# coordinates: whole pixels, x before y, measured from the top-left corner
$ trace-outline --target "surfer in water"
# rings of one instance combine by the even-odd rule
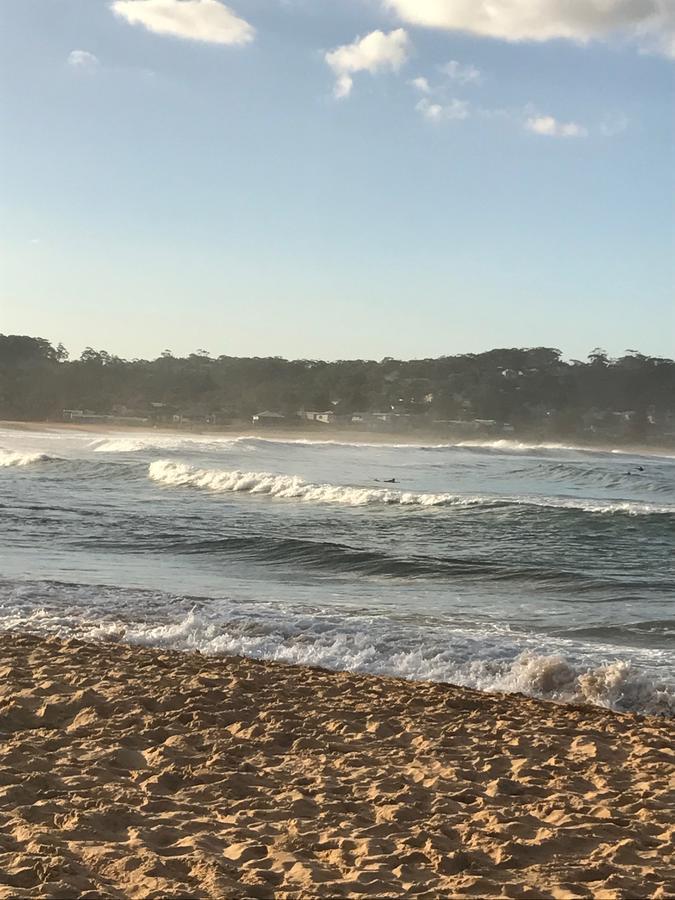
[[[382,483],[389,483],[393,484],[398,483],[395,477],[394,478],[386,479],[373,479],[377,482]]]

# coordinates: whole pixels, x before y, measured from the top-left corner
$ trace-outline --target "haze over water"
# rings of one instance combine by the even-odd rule
[[[503,441],[482,444],[390,445],[140,433],[106,435],[71,431],[27,432],[0,430],[1,614],[4,627],[223,654],[236,654],[344,669],[442,681],[642,712],[672,713],[675,708],[674,614],[675,458]]]

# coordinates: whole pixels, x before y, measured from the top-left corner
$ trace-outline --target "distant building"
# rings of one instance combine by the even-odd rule
[[[313,421],[328,424],[332,424],[335,422],[336,416],[335,412],[331,410],[322,412],[314,411],[306,411],[304,410],[298,413],[300,417],[308,421]]]
[[[286,417],[282,414],[271,411],[264,411],[253,415],[252,420],[253,424],[261,425],[266,427],[277,425],[286,420]]]
[[[62,414],[64,421],[76,422],[80,424],[95,424],[102,423],[136,425],[147,424],[149,420],[147,417],[127,415],[119,415],[101,414],[86,410],[63,409]]]

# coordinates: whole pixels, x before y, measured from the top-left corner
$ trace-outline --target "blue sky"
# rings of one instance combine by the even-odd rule
[[[87,344],[129,357],[206,349],[216,354],[340,358],[418,357],[485,350],[495,346],[557,346],[569,357],[582,357],[598,344],[614,355],[628,348],[671,357],[675,349],[672,246],[672,62],[675,13],[667,0],[389,0],[201,0],[0,0],[2,88],[0,167],[0,332],[42,335],[79,353]]]

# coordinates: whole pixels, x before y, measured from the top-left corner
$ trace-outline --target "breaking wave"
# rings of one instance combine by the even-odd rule
[[[24,452],[0,450],[0,468],[5,467],[18,467],[29,466],[35,463],[52,461],[58,459],[43,453],[35,452]]]
[[[353,506],[360,506],[377,504],[427,506],[451,505],[468,506],[481,505],[486,501],[480,497],[463,497],[458,495],[404,492],[395,490],[342,485],[308,483],[296,475],[281,475],[265,472],[245,472],[237,470],[201,469],[182,463],[166,460],[158,460],[150,464],[148,472],[150,478],[159,483],[172,486],[191,486],[221,492],[231,492],[268,495],[275,498],[297,500],[309,502],[336,503]]]
[[[192,610],[182,621],[157,626],[121,625],[98,626],[91,634],[93,639],[118,640],[131,644],[201,652],[207,655],[238,655],[293,664],[400,677],[414,681],[423,680],[454,684],[489,692],[522,693],[532,697],[566,703],[585,703],[619,711],[658,715],[675,715],[675,687],[640,672],[629,660],[617,660],[599,665],[575,663],[560,654],[543,654],[527,649],[508,659],[477,658],[465,660],[453,658],[452,651],[433,649],[422,643],[405,648],[392,646],[391,636],[379,646],[372,633],[372,623],[360,636],[352,630],[327,631],[323,628],[288,635],[282,630],[256,634],[256,628],[217,628]]]
[[[675,682],[662,654],[655,651],[643,652],[644,662],[638,663],[615,648],[605,645],[598,660],[598,645],[588,646],[575,641],[513,635],[506,627],[460,625],[438,620],[417,625],[396,616],[265,602],[183,597],[159,592],[46,582],[4,584],[1,628],[99,641],[108,641],[215,655],[234,655],[316,667],[455,684],[491,692],[521,693],[557,702],[586,703],[619,711],[675,716]]]
[[[171,460],[157,460],[149,465],[148,475],[155,482],[169,486],[188,486],[220,492],[244,493],[305,502],[334,503],[351,506],[368,506],[375,505],[417,507],[485,507],[528,506],[577,510],[603,514],[621,513],[632,515],[675,514],[675,505],[658,506],[654,504],[622,500],[615,502],[576,498],[476,495],[403,491],[399,490],[358,486],[310,483],[295,475],[220,469],[203,469]]]
[[[363,439],[350,440],[348,436],[322,437],[265,437],[258,435],[229,435],[225,433],[186,434],[179,432],[143,433],[125,436],[106,436],[89,442],[89,449],[99,453],[133,453],[152,450],[198,449],[202,448],[251,450],[274,447],[298,447],[354,449],[373,448],[385,450],[390,449],[401,449],[436,452],[466,450],[479,452],[521,456],[528,453],[558,456],[571,454],[572,458],[608,454],[638,456],[648,459],[673,459],[672,454],[654,449],[645,449],[639,452],[620,448],[605,448],[555,442],[530,442],[511,439],[482,439],[440,440],[436,442],[419,442],[412,439],[398,441],[392,440]]]

